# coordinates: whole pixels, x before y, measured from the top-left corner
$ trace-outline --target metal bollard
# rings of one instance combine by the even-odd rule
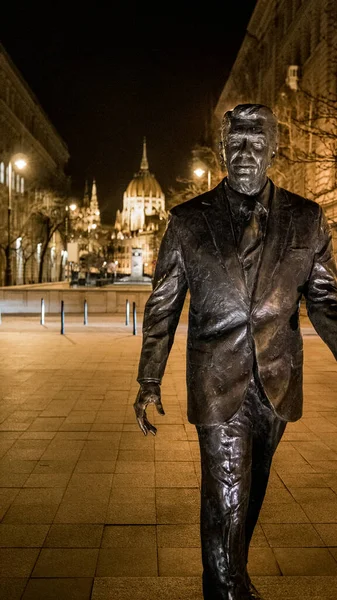
[[[126,312],[125,325],[127,326],[129,325],[130,315],[130,304],[129,300],[126,300]]]
[[[64,333],[64,324],[65,319],[64,306],[64,302],[62,299],[61,304],[61,335],[65,334]]]
[[[44,325],[45,323],[45,303],[43,297],[41,300],[41,310],[40,325]]]
[[[88,325],[88,304],[86,298],[84,301],[84,324],[85,326]]]
[[[133,302],[133,335],[137,335],[137,319],[136,308],[136,304],[137,303]]]

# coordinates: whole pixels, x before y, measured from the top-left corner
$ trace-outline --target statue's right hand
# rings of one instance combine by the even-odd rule
[[[146,407],[150,404],[154,404],[159,414],[164,415],[165,413],[161,401],[161,392],[159,383],[149,382],[145,382],[141,384],[134,406],[133,404],[138,424],[145,437],[148,432],[156,436],[157,428],[148,421],[146,413]]]

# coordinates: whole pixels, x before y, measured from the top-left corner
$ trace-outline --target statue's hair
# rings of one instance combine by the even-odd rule
[[[221,125],[221,136],[222,146],[224,144],[233,120],[238,120],[247,118],[258,115],[260,112],[264,113],[269,122],[272,136],[275,141],[275,145],[277,146],[278,140],[278,127],[277,118],[269,107],[261,104],[239,104],[233,109],[224,114]]]

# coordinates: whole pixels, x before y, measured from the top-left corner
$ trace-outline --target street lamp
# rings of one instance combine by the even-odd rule
[[[200,167],[197,168],[193,170],[194,174],[199,178],[201,178],[205,175],[206,171],[206,170]],[[211,171],[209,168],[207,171],[207,178],[208,192],[211,188]]]
[[[74,212],[77,208],[77,204],[73,203],[69,205],[66,205],[65,209],[66,211],[65,221],[66,253],[66,278],[69,282],[69,264],[70,262],[71,272],[72,270],[72,264],[74,261],[74,259],[71,255],[71,259],[69,262],[69,238],[71,234],[71,215],[69,215],[69,208],[71,212]]]
[[[69,222],[68,224],[69,218],[69,209],[73,212],[77,209],[77,205],[74,203],[73,203],[69,205],[66,205],[65,209],[66,211],[66,224],[65,222],[66,228],[66,240],[68,243],[68,236],[69,230],[68,232],[69,226]]]
[[[8,168],[8,211],[7,234],[7,245],[5,254],[6,254],[5,286],[12,286],[12,276],[11,253],[11,217],[12,205],[13,165],[13,163],[18,170],[22,170],[26,167],[27,163],[25,159],[22,155],[13,155],[9,161]]]

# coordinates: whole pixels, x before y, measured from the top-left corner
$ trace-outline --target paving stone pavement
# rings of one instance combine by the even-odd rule
[[[150,419],[159,427],[157,437],[144,438],[136,425],[132,405],[138,388],[136,377],[142,335],[132,336],[131,327],[125,327],[122,315],[96,315],[85,328],[80,317],[66,318],[66,336],[60,336],[58,319],[49,317],[44,328],[39,325],[38,317],[4,317],[0,331],[0,600],[201,600],[201,568],[198,524],[200,475],[198,443],[195,429],[186,420],[185,364],[186,318],[179,327],[162,386],[165,418],[149,410]],[[331,353],[303,318],[305,353],[305,398],[303,419],[289,425],[276,454],[266,498],[252,544],[249,565],[253,580],[267,600],[335,600],[337,596],[337,365]]]

